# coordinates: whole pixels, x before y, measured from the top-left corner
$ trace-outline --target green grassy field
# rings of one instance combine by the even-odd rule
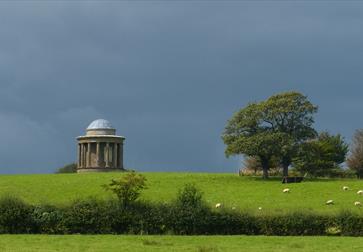
[[[363,211],[363,207],[361,208],[354,206],[355,201],[363,201],[363,196],[357,195],[357,191],[363,188],[363,181],[355,180],[328,180],[308,181],[298,184],[282,185],[279,180],[262,181],[258,178],[246,177],[239,177],[234,174],[192,173],[161,173],[142,173],[146,176],[148,188],[142,195],[143,199],[162,202],[174,199],[179,189],[186,183],[195,183],[204,193],[206,201],[212,206],[219,202],[223,203],[227,207],[246,208],[258,212],[279,213],[283,211],[298,210],[304,209],[327,213],[333,213],[345,209],[356,211]],[[111,197],[111,193],[103,190],[101,185],[107,183],[110,179],[123,175],[119,173],[98,173],[94,174],[61,174],[27,175],[0,175],[0,193],[18,196],[31,203],[42,203],[63,204],[78,198],[94,197],[101,198]],[[330,199],[335,200],[335,205],[326,207],[325,202]],[[285,194],[281,191],[287,187],[291,189],[291,193]],[[341,190],[343,186],[349,186],[351,190],[345,191]],[[257,209],[262,206],[262,211]]]
[[[253,236],[123,236],[101,235],[94,236],[78,235],[67,236],[25,235],[0,235],[0,251],[5,252],[53,252],[57,251],[88,252],[127,251],[133,252],[144,251],[152,252],[157,251],[167,252],[171,251],[220,252],[236,251],[241,252],[278,252],[282,251],[297,252],[311,252],[315,251],[326,252],[340,252],[363,251],[363,238],[345,237],[275,237]]]

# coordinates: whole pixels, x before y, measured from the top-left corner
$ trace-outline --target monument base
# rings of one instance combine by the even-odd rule
[[[93,167],[89,167],[87,168],[77,168],[77,173],[83,173],[100,172],[122,172],[126,171],[125,169],[117,168],[109,168]]]

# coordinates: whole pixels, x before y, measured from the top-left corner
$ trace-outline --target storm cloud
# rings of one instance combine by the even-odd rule
[[[357,2],[300,1],[293,3],[282,1],[271,2],[205,1],[138,1],[134,2],[118,1],[64,1],[0,2],[0,140],[0,173],[38,173],[53,172],[58,167],[76,160],[76,137],[83,134],[86,127],[93,119],[102,118],[111,121],[118,134],[125,136],[125,167],[144,171],[193,171],[234,172],[241,166],[240,158],[227,159],[224,155],[224,145],[220,138],[227,120],[237,110],[252,101],[264,99],[275,93],[294,89],[307,95],[320,108],[315,121],[318,129],[343,134],[348,141],[356,128],[363,128],[363,3]]]

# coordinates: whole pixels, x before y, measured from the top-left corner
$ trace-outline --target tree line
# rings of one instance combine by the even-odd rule
[[[281,168],[283,176],[288,176],[291,170],[304,175],[308,175],[313,177],[330,176],[346,171],[342,165],[345,161],[350,171],[354,172],[359,178],[363,178],[363,129],[357,130],[353,138],[348,158],[349,146],[340,134],[335,135],[326,131],[318,132],[314,127],[314,115],[318,112],[318,107],[310,102],[306,96],[298,92],[291,91],[274,95],[263,101],[250,103],[245,107],[235,113],[227,123],[222,138],[226,146],[225,152],[226,156],[243,155],[247,167],[256,171],[261,169],[264,179],[269,178],[269,171],[273,168]]]

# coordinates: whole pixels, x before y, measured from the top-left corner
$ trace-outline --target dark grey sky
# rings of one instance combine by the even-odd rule
[[[76,159],[76,136],[83,134],[86,127],[93,119],[102,118],[110,120],[120,134],[126,136],[125,153],[125,167],[146,171],[236,171],[240,165],[238,158],[228,160],[224,156],[224,147],[220,137],[227,119],[237,110],[251,101],[264,99],[277,92],[295,90],[302,92],[320,107],[315,126],[321,130],[329,130],[333,133],[342,133],[349,141],[355,129],[363,127],[363,2],[313,1],[289,3],[285,1],[223,1],[190,1],[138,1],[134,2],[38,1],[0,2],[0,140],[0,173],[39,173],[52,172],[57,168]]]

